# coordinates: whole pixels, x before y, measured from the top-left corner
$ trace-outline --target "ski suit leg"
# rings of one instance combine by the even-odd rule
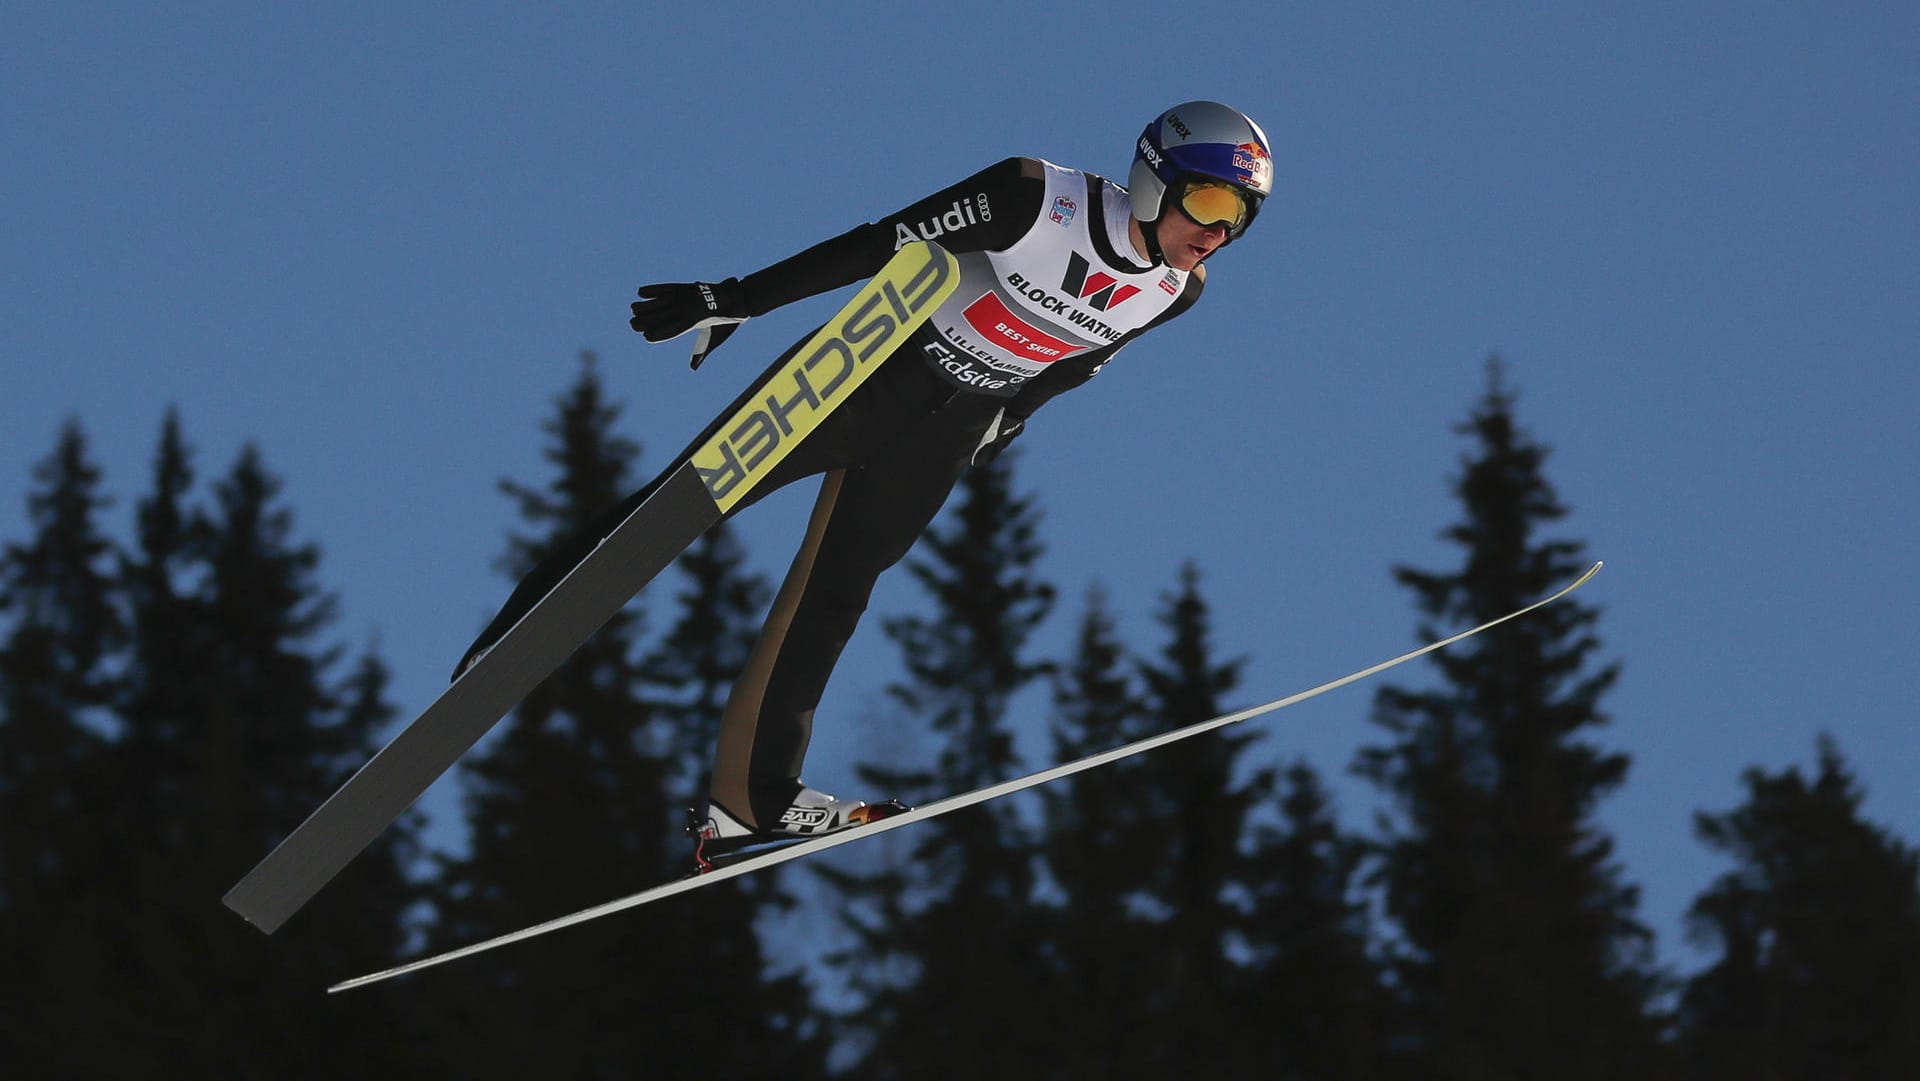
[[[986,423],[985,417],[968,419],[964,408],[925,418],[916,432],[863,455],[863,465],[833,470],[824,479],[802,543],[724,711],[712,779],[711,800],[751,825],[775,821],[795,791],[811,734],[813,716],[835,664],[865,610],[878,576],[905,556],[946,501]]]
[[[775,817],[791,795],[811,733],[812,716],[834,666],[866,607],[877,576],[904,556],[940,509],[995,412],[996,400],[959,393],[914,356],[894,358],[835,411],[728,515],[739,513],[767,495],[806,476],[827,473],[804,541],[724,713],[712,784],[713,800],[750,824],[757,822],[756,796]],[[455,669],[455,677],[506,632],[717,431],[718,419],[657,477],[562,543],[528,572]],[[803,344],[804,338],[774,361],[721,417],[744,405]]]

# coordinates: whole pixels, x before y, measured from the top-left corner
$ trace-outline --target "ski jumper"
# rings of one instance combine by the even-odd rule
[[[1033,159],[1010,158],[876,221],[862,225],[738,281],[748,317],[873,276],[901,245],[919,238],[936,242],[957,257],[962,280],[950,299],[731,513],[802,477],[825,474],[804,537],[723,713],[711,784],[711,800],[751,826],[771,826],[797,790],[816,706],[880,574],[901,559],[931,522],[977,451],[1002,445],[1048,400],[1087,381],[1133,338],[1181,314],[1198,299],[1205,275],[1155,265],[1129,241],[1131,210],[1126,190],[1100,177]],[[652,491],[658,479],[629,497],[527,575],[468,656],[495,640]],[[796,342],[736,402],[743,405],[800,345]],[[709,429],[660,476],[665,477],[714,432]]]

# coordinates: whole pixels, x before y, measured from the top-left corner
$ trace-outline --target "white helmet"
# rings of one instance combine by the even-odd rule
[[[1244,113],[1215,101],[1195,101],[1172,107],[1147,125],[1138,142],[1128,182],[1133,216],[1145,224],[1159,221],[1169,207],[1169,191],[1177,201],[1185,185],[1198,179],[1225,183],[1239,192],[1247,209],[1237,224],[1229,225],[1229,240],[1243,234],[1272,188],[1272,167],[1269,143],[1261,128]]]

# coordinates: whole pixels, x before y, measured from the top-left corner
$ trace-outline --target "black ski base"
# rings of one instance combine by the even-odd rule
[[[692,877],[804,843],[813,838],[803,837],[788,837],[770,838],[757,836],[735,839],[712,841],[696,846],[695,867],[687,877]]]

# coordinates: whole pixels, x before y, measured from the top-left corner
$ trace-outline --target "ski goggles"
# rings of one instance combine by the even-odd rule
[[[1178,198],[1178,206],[1187,217],[1202,226],[1225,225],[1229,238],[1236,238],[1242,234],[1253,219],[1258,209],[1258,202],[1242,189],[1224,182],[1201,179],[1190,179],[1184,183]]]

